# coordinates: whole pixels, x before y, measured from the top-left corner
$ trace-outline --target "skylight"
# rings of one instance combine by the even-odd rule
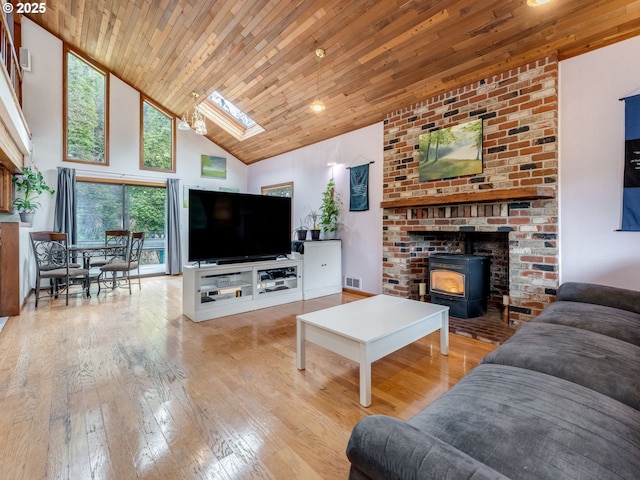
[[[265,130],[246,114],[218,92],[215,91],[207,97],[207,101],[200,103],[199,108],[203,114],[237,139],[241,141]]]
[[[209,97],[211,101],[229,114],[245,126],[245,128],[250,128],[256,124],[248,115],[237,107],[231,102],[225,98],[218,92],[214,91]]]

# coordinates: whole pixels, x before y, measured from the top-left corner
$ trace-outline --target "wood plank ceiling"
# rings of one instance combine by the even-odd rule
[[[204,97],[216,89],[246,112],[266,131],[240,142],[208,120],[208,137],[245,163],[249,164],[381,121],[390,112],[429,97],[547,55],[564,59],[640,34],[640,0],[557,0],[531,9],[525,0],[246,0],[59,0],[47,3],[47,12],[29,17],[71,45],[95,59],[114,74],[179,116],[192,105],[192,90]],[[317,95],[328,107],[320,114],[310,113],[309,105]],[[326,57],[318,63],[314,53],[318,46],[326,50]]]

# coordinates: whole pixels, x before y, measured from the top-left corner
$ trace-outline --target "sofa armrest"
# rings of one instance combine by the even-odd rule
[[[640,292],[631,290],[588,283],[570,282],[565,282],[558,288],[556,299],[558,301],[569,301],[595,304],[624,310],[640,314]]]
[[[347,456],[352,464],[352,474],[350,478],[365,478],[385,480],[405,480],[410,479],[433,480],[447,479],[466,480],[508,480],[506,477],[454,447],[400,420],[382,415],[374,415],[360,420],[353,429],[347,448]]]

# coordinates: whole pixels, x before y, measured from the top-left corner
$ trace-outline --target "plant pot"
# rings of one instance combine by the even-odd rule
[[[19,214],[21,222],[26,223],[33,224],[34,212],[19,212]]]
[[[330,231],[326,232],[323,233],[323,239],[328,240],[333,240],[337,238],[337,232],[335,229],[334,231]]]
[[[307,234],[307,230],[297,230],[296,232],[297,238],[299,241],[303,241],[306,240]]]
[[[314,240],[319,240],[320,238],[320,236],[321,230],[317,229],[312,229],[311,232],[311,239]]]

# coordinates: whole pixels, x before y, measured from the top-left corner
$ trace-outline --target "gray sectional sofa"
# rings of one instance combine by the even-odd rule
[[[556,300],[536,319],[520,328],[513,337],[493,352],[443,396],[406,422],[387,416],[373,415],[358,422],[354,428],[346,450],[351,464],[350,479],[408,480],[412,479],[455,480],[459,479],[568,480],[640,479],[640,292],[584,283],[565,283],[558,290]]]

